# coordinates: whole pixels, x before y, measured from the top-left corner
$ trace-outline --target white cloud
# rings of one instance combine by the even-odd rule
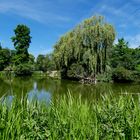
[[[2,0],[0,3],[0,13],[8,13],[8,14],[10,13],[24,17],[30,19],[35,20],[39,22],[49,24],[47,23],[60,22],[67,22],[71,20],[69,17],[66,17],[57,13],[53,11],[50,11],[50,13],[47,9],[46,11],[47,8],[50,9],[49,7],[51,6],[53,8],[51,3],[49,2],[41,3],[40,1],[36,2],[37,1],[30,1],[30,2],[26,0],[23,1],[23,0],[18,1],[14,0],[13,1],[9,0]],[[34,5],[33,3],[34,2]]]
[[[118,38],[116,38],[114,42],[114,44],[117,44],[118,42]]]
[[[134,36],[128,36],[125,38],[129,43],[130,47],[135,48],[139,46],[140,46],[140,34],[138,34]]]
[[[98,3],[97,5],[93,7],[89,13],[89,15],[98,14],[99,14],[103,15],[107,17],[107,21],[109,18],[109,20],[114,22],[120,24],[119,26],[122,28],[126,27],[131,24],[136,25],[134,26],[140,27],[140,21],[138,17],[140,17],[140,7],[138,5],[132,4],[132,1],[130,1],[124,2],[124,4],[117,6],[117,4],[115,4],[115,2],[103,0],[103,1]],[[133,0],[135,1],[133,2],[137,1],[138,4],[138,1],[140,5],[140,0]]]
[[[129,43],[129,47],[134,48],[136,48],[140,46],[140,34],[138,34],[134,36],[127,36],[124,38],[126,42],[127,41]],[[118,42],[118,38],[116,38],[114,42],[114,44],[117,44]]]

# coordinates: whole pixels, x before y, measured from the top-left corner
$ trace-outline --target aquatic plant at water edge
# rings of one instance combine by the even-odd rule
[[[74,139],[92,139],[94,140],[103,139],[107,140],[112,139],[138,139],[140,136],[140,111],[139,98],[138,96],[134,98],[134,97],[126,95],[122,95],[118,97],[114,98],[109,96],[104,96],[99,101],[95,101],[89,102],[85,100],[81,99],[81,97],[75,98],[70,95],[64,96],[56,99],[50,104],[46,104],[46,102],[40,102],[34,99],[30,101],[27,98],[19,100],[15,96],[10,104],[7,104],[7,101],[1,99],[0,108],[0,140],[6,140],[13,139],[11,140],[19,139],[17,140],[31,139],[29,140],[40,139],[44,140],[47,139],[62,139],[60,140],[67,139],[69,140]]]

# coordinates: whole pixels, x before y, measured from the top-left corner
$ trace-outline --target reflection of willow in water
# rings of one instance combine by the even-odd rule
[[[95,85],[87,85],[81,84],[77,82],[64,80],[57,80],[45,79],[41,79],[37,81],[37,87],[39,90],[44,89],[52,95],[54,99],[59,99],[59,97],[65,94],[66,95],[69,91],[71,95],[75,97],[79,97],[79,93],[83,99],[86,99],[91,101],[94,99],[98,99],[102,97],[102,95],[109,94],[110,94],[113,96],[119,96],[117,95],[125,92],[132,93],[140,93],[139,84],[123,84],[115,83],[117,84],[111,83],[99,83]]]
[[[86,99],[89,101],[99,99],[103,96],[101,95],[110,94],[114,96],[112,97],[117,96],[119,94],[127,92],[130,93],[140,93],[140,91],[139,84],[133,83],[129,84],[107,83],[99,83],[95,85],[87,85],[81,84],[77,82],[65,80],[58,80],[35,77],[25,78],[26,77],[22,78],[14,78],[10,80],[11,79],[1,79],[0,82],[0,96],[4,95],[5,94],[18,96],[18,98],[20,98],[27,95],[34,96],[35,94],[40,98],[48,98],[52,100],[53,99],[60,99],[61,96],[66,95],[67,95],[69,91],[71,95],[77,98],[78,98],[80,94],[82,99]]]
[[[64,80],[59,80],[44,79],[40,79],[36,80],[37,84],[37,88],[40,92],[42,89],[45,90],[51,94],[54,99],[60,99],[58,98],[64,95],[68,94],[69,91],[71,95],[77,97],[79,97],[79,93],[80,94],[82,98],[90,100],[92,99],[96,99],[100,97],[101,94],[105,94],[107,90],[108,91],[111,91],[111,86],[109,86],[105,84],[100,86],[101,85],[87,85],[81,84],[77,82]]]
[[[86,85],[75,82],[66,81],[62,81],[61,83],[61,87],[63,88],[59,88],[60,90],[55,92],[59,93],[55,96],[59,96],[56,98],[59,98],[60,94],[63,95],[68,93],[69,91],[71,95],[78,98],[80,93],[82,99],[87,99],[88,101],[92,101],[91,100],[100,98],[101,95],[106,93],[107,89],[109,90],[107,91],[111,90],[111,87],[110,86],[106,87],[105,85],[103,86],[102,84],[102,88],[100,85]]]
[[[37,86],[38,91],[44,90],[48,92],[53,96],[55,94],[60,94],[59,91],[60,91],[62,87],[61,86],[61,80],[57,80],[47,79],[38,79],[36,80]]]

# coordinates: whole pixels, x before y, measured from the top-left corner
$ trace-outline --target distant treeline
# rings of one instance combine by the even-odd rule
[[[14,30],[15,34],[15,36],[11,38],[15,48],[15,50],[11,50],[7,48],[3,48],[0,44],[0,71],[12,71],[14,72],[16,76],[22,76],[33,75],[31,74],[35,71],[41,71],[45,72],[49,70],[55,70],[55,65],[52,60],[52,56],[51,54],[43,55],[38,55],[38,56],[35,62],[35,57],[31,54],[29,54],[28,49],[31,42],[30,29],[25,25],[17,25],[16,29]]]
[[[14,31],[15,32],[15,36],[11,38],[15,48],[15,50],[11,50],[1,47],[0,48],[0,70],[12,70],[17,75],[31,75],[33,71],[39,70],[45,72],[49,71],[58,70],[61,72],[61,77],[76,80],[81,80],[85,78],[93,79],[97,79],[99,81],[119,81],[123,82],[130,81],[137,81],[140,77],[140,47],[134,48],[130,48],[133,46],[129,46],[129,43],[124,40],[124,38],[119,39],[117,44],[113,44],[116,34],[114,27],[110,24],[106,22],[102,16],[94,16],[84,21],[78,25],[72,30],[61,37],[54,47],[54,51],[50,54],[44,55],[39,54],[35,62],[35,56],[28,53],[28,49],[31,42],[30,29],[25,25],[18,25]]]

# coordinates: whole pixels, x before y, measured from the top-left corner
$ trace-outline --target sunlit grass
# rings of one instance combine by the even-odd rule
[[[1,100],[0,107],[0,140],[23,140],[27,139],[32,140],[38,140],[42,139],[43,140],[49,139],[58,140],[56,139],[65,140],[78,140],[76,139],[82,140],[91,139],[96,140],[101,139],[105,140],[120,139],[140,139],[140,106],[139,102],[138,97],[134,100],[133,96],[125,95],[115,98],[108,96],[103,96],[100,102],[94,102],[96,101],[90,102],[83,100],[79,97],[80,98],[75,98],[68,94],[68,96],[64,96],[54,101],[49,105],[44,102],[40,102],[36,100],[29,101],[26,99],[19,100],[15,97],[10,105],[6,100]]]

